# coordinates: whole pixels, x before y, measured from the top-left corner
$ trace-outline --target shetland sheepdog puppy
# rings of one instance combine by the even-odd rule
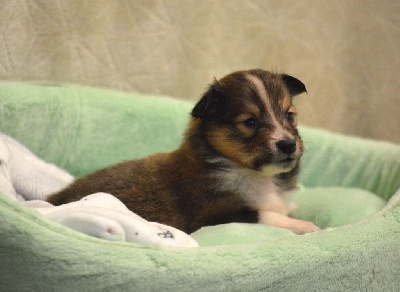
[[[297,129],[297,116],[292,101],[293,97],[306,91],[305,85],[299,80],[286,74],[277,74],[258,69],[246,71],[237,71],[213,82],[192,110],[189,124],[180,147],[172,153],[160,153],[142,159],[124,162],[95,172],[78,179],[64,189],[48,198],[48,202],[57,205],[79,200],[85,196],[98,192],[109,193],[121,200],[129,209],[147,220],[166,224],[190,233],[204,226],[235,222],[260,223],[288,229],[297,234],[309,233],[320,230],[312,223],[288,217],[294,204],[289,199],[296,189],[300,158],[303,152],[303,144]]]

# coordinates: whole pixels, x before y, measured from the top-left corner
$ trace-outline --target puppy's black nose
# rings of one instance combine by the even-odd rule
[[[277,142],[276,143],[277,148],[283,153],[289,155],[295,152],[296,150],[296,143],[294,140],[288,139],[284,139],[286,140],[281,140]]]

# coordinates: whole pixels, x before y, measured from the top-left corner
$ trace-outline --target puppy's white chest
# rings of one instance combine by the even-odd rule
[[[279,190],[279,188],[268,178],[261,181],[252,181],[253,186],[252,188],[248,188],[246,192],[243,193],[244,198],[250,207],[255,209],[259,211],[272,211],[284,214],[286,215],[288,212],[288,201],[289,199],[286,193]]]
[[[263,176],[254,176],[254,174],[247,171],[234,171],[225,173],[221,177],[223,182],[221,189],[233,191],[243,198],[247,205],[251,208],[260,211],[272,211],[287,215],[291,208],[289,202],[292,192],[290,191],[281,191],[273,182],[271,178]]]

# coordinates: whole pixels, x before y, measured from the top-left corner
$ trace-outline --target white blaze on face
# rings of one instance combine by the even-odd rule
[[[268,118],[270,119],[270,123],[274,126],[273,132],[269,135],[270,141],[268,141],[271,149],[278,151],[276,144],[276,142],[281,140],[288,139],[294,139],[293,135],[284,129],[280,123],[273,110],[272,104],[269,96],[264,84],[261,79],[253,75],[248,74],[246,77],[255,87],[256,91],[263,103],[265,109],[268,114]],[[285,163],[277,164],[265,165],[261,171],[264,175],[270,176],[289,171],[296,165],[295,160],[291,163]]]
[[[260,97],[263,102],[271,120],[271,121],[276,127],[280,125],[274,114],[268,93],[267,92],[263,82],[257,77],[253,75],[247,75],[246,77],[255,87],[257,91],[257,93]]]
[[[275,142],[287,138],[293,139],[292,135],[282,127],[274,113],[270,98],[265,87],[263,82],[258,77],[249,74],[245,77],[255,86],[258,96],[259,95],[271,120],[270,122],[274,125],[274,131],[271,135],[271,143],[272,148],[276,149]]]

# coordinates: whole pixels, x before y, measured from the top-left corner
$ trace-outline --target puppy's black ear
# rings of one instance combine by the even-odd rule
[[[286,86],[289,91],[289,93],[293,96],[300,94],[304,92],[308,93],[307,92],[305,85],[299,80],[296,78],[289,75],[283,74],[281,75],[282,79]]]
[[[202,119],[203,118],[207,118],[213,115],[217,110],[217,105],[218,97],[220,94],[220,86],[217,81],[216,79],[214,82],[209,88],[203,95],[200,100],[195,106],[192,111],[191,114],[193,117]]]

